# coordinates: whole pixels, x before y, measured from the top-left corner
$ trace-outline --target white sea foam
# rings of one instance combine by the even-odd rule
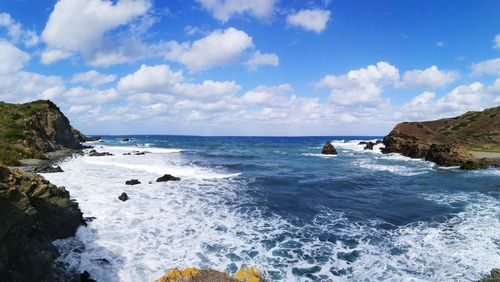
[[[298,277],[297,273],[310,272],[314,280],[333,281],[355,280],[360,281],[384,280],[395,281],[439,281],[476,280],[493,267],[500,265],[500,255],[498,247],[500,240],[500,202],[493,197],[481,194],[441,195],[422,195],[427,199],[444,205],[457,200],[468,203],[464,211],[442,223],[419,222],[398,228],[389,229],[379,228],[380,222],[352,222],[344,214],[326,209],[309,224],[298,227],[279,216],[267,213],[263,210],[246,208],[252,200],[244,192],[245,180],[220,171],[192,165],[178,153],[162,152],[136,156],[125,156],[117,153],[126,151],[104,146],[101,151],[117,152],[116,156],[96,157],[80,157],[61,164],[65,172],[43,175],[55,184],[64,185],[78,201],[85,216],[97,217],[88,226],[79,228],[76,239],[60,240],[55,242],[63,255],[62,260],[76,271],[88,270],[97,281],[152,281],[174,267],[210,267],[231,272],[243,265],[253,265],[263,270],[270,280],[299,281],[307,280],[304,276]],[[182,181],[146,184],[166,173],[181,176]],[[320,230],[348,240],[326,241],[317,237]],[[124,186],[124,180],[138,178],[143,184],[132,186]],[[80,240],[86,245],[82,253],[71,251]],[[117,196],[124,191],[131,197],[127,202],[118,201]],[[372,162],[364,165],[377,165],[378,159],[372,158]],[[401,173],[413,173],[401,165]],[[103,258],[111,264],[99,262]],[[405,162],[400,160],[382,160],[386,161]],[[343,258],[350,255],[358,258]]]
[[[333,158],[339,156],[337,155],[324,154],[318,153],[302,153],[302,155],[307,156],[319,157],[324,158]]]

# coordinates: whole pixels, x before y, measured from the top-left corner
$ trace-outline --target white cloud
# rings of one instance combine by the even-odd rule
[[[256,70],[259,66],[264,65],[278,66],[279,64],[279,60],[278,56],[274,53],[260,53],[260,51],[256,51],[245,63],[247,66],[249,70]]]
[[[54,63],[61,60],[66,59],[72,56],[73,56],[73,52],[67,51],[60,49],[48,49],[50,50],[46,50],[41,53],[41,63],[46,65]]]
[[[445,45],[445,42],[441,41],[437,41],[435,45],[440,48],[445,47],[446,43]]]
[[[500,49],[500,34],[497,34],[494,39],[493,42],[493,48],[498,49]]]
[[[293,91],[292,85],[288,84],[284,84],[276,86],[270,87],[261,85],[251,90],[246,92],[241,98],[241,102],[245,104],[266,106],[273,107],[286,107],[290,99],[282,95]]]
[[[329,99],[332,103],[345,106],[360,105],[370,105],[382,103],[381,95],[383,86],[387,84],[391,84],[399,79],[399,72],[396,67],[386,62],[379,62],[375,65],[370,65],[365,68],[350,71],[345,75],[338,76],[332,75],[325,76],[322,80],[315,84],[316,87],[321,88],[332,88]]]
[[[199,84],[195,83],[186,82],[184,77],[181,71],[176,72],[172,71],[168,65],[162,65],[150,66],[142,65],[139,70],[120,79],[118,85],[118,89],[125,93],[132,94],[151,93],[149,94],[179,95],[189,97],[204,99],[215,99],[220,97],[233,95],[240,90],[240,86],[233,81],[220,81],[206,80]]]
[[[326,25],[330,18],[331,12],[327,10],[315,9],[313,10],[302,10],[296,13],[287,16],[287,23],[293,26],[297,26],[303,28],[307,30],[316,32],[317,33],[321,33],[325,29]]]
[[[72,88],[67,91],[63,94],[67,102],[73,105],[90,104],[104,104],[114,102],[118,100],[119,96],[118,92],[114,88],[106,89],[107,90],[88,89],[80,87],[75,87],[77,88]]]
[[[106,33],[128,23],[135,18],[145,14],[149,9],[151,5],[148,0],[121,0],[114,3],[110,1],[102,0],[60,0],[56,4],[42,33],[42,39],[47,45],[49,50],[60,50],[59,54],[67,54],[70,52],[79,52],[87,60],[91,62],[97,58],[94,57],[96,52],[102,56],[103,51],[115,46],[104,40]],[[45,55],[45,63],[54,62],[58,59],[68,58],[65,56],[56,56],[54,52],[52,55]],[[96,65],[103,64],[97,61]],[[108,60],[107,64],[111,64]]]
[[[258,18],[266,18],[270,16],[273,12],[277,0],[197,0],[201,5],[205,9],[211,13],[213,17],[223,22],[227,21],[234,15],[247,13]]]
[[[31,47],[39,43],[39,38],[35,31],[23,29],[22,25],[14,20],[9,14],[5,13],[0,13],[0,27],[3,27],[7,29],[7,34],[10,38],[12,42],[16,43],[20,41],[27,47]]]
[[[10,102],[26,102],[46,97],[48,94],[53,94],[49,96],[57,96],[58,92],[56,90],[64,87],[62,78],[55,76],[47,76],[39,74],[21,71],[17,72],[9,73],[4,74],[0,73],[0,100]]]
[[[95,88],[96,87],[100,86],[100,85],[112,82],[116,80],[117,76],[112,74],[106,75],[107,74],[102,74],[95,70],[91,70],[87,72],[74,74],[71,80],[72,83],[86,83]]]
[[[487,75],[500,75],[500,58],[494,58],[496,59],[492,59],[484,61],[474,64],[471,66],[472,72],[473,74],[480,75],[486,74]]]
[[[451,83],[455,81],[459,78],[458,72],[454,71],[443,71],[439,70],[437,66],[432,66],[424,70],[416,70],[406,71],[403,75],[403,79],[399,82],[395,83],[397,87],[406,88],[433,88],[444,87]]]
[[[253,46],[252,38],[244,32],[231,27],[224,30],[217,30],[213,31],[205,37],[195,41],[192,44],[188,42],[180,44],[174,41],[169,43],[170,49],[165,56],[166,59],[184,64],[192,71],[198,71],[210,68],[214,66],[227,64],[233,61],[247,49]]]
[[[13,45],[6,41],[0,40],[0,74],[4,73],[8,73],[17,71],[23,68],[24,64],[30,60],[30,56],[25,52],[19,49]]]

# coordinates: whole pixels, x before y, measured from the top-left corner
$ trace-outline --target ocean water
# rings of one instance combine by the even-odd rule
[[[54,242],[62,254],[60,260],[72,270],[80,272],[86,270],[98,281],[152,281],[173,268],[208,267],[233,273],[243,265],[257,266],[269,281],[474,281],[488,273],[491,268],[500,266],[500,170],[462,171],[456,168],[441,168],[429,162],[407,158],[397,154],[384,155],[379,152],[380,145],[373,151],[364,151],[358,141],[376,139],[372,137],[253,137],[107,136],[102,143],[92,143],[97,150],[111,152],[115,156],[95,157],[81,156],[63,162],[61,166],[65,172],[43,175],[52,182],[65,187],[79,203],[85,217],[96,217],[85,227],[80,227],[75,237]],[[321,149],[325,141],[330,141],[338,149],[338,156],[321,156]],[[156,178],[166,173],[181,177],[179,182],[155,183]],[[141,185],[128,186],[123,183],[131,178],[141,180]],[[124,191],[129,195],[129,200],[123,203],[116,198]],[[133,150],[148,151],[146,155],[122,155]],[[123,137],[134,138],[131,142],[121,142]]]

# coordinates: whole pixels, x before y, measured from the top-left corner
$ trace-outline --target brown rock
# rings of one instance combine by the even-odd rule
[[[326,142],[323,147],[322,154],[331,155],[336,155],[337,153],[337,152],[335,148],[330,142]]]

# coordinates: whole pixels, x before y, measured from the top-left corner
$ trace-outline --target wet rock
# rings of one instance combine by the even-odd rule
[[[127,194],[124,192],[117,198],[122,201],[127,201],[129,199]]]
[[[160,177],[156,180],[156,182],[160,182],[175,181],[180,181],[181,179],[181,178],[173,176],[169,174],[165,174],[164,176]]]
[[[89,156],[95,157],[106,156],[112,156],[114,155],[108,152],[97,152],[96,150],[93,150],[89,151],[88,157]]]
[[[466,170],[470,170],[483,169],[495,167],[500,167],[500,161],[496,160],[483,158],[484,159],[479,159],[469,160],[465,161],[460,167],[460,169]]]
[[[39,173],[57,173],[64,172],[60,166],[55,167],[51,166],[47,166],[43,167],[38,167],[33,170],[34,172]]]
[[[322,154],[332,155],[336,155],[337,153],[337,152],[334,146],[329,142],[326,142],[323,147]]]
[[[473,161],[473,157],[467,150],[460,146],[455,144],[432,144],[429,148],[428,152],[425,157],[425,160],[433,162],[441,166],[460,166],[467,161]]]
[[[481,282],[500,282],[500,268],[495,268],[491,270],[490,275],[478,281]]]
[[[91,277],[89,273],[90,272],[85,271],[84,272],[80,274],[80,282],[97,282],[96,280],[89,278]]]
[[[137,185],[142,183],[138,180],[136,179],[132,179],[125,182],[126,185]]]
[[[362,141],[357,144],[360,145],[365,145],[364,150],[373,150],[373,147],[376,145],[383,143],[383,141],[381,140],[376,140],[376,142],[368,141]]]
[[[122,154],[125,155],[145,155],[145,154],[150,152],[145,151],[131,151],[133,152],[129,152]]]
[[[105,258],[100,258],[98,259],[93,259],[91,260],[100,263],[98,264],[109,265],[110,263],[110,261]]]
[[[124,138],[123,137],[122,142],[128,142],[131,140],[128,138]]]
[[[101,141],[102,138],[99,136],[85,136],[85,142]]]
[[[96,219],[96,217],[84,217],[82,223],[82,225],[87,226],[88,224],[89,223]]]

